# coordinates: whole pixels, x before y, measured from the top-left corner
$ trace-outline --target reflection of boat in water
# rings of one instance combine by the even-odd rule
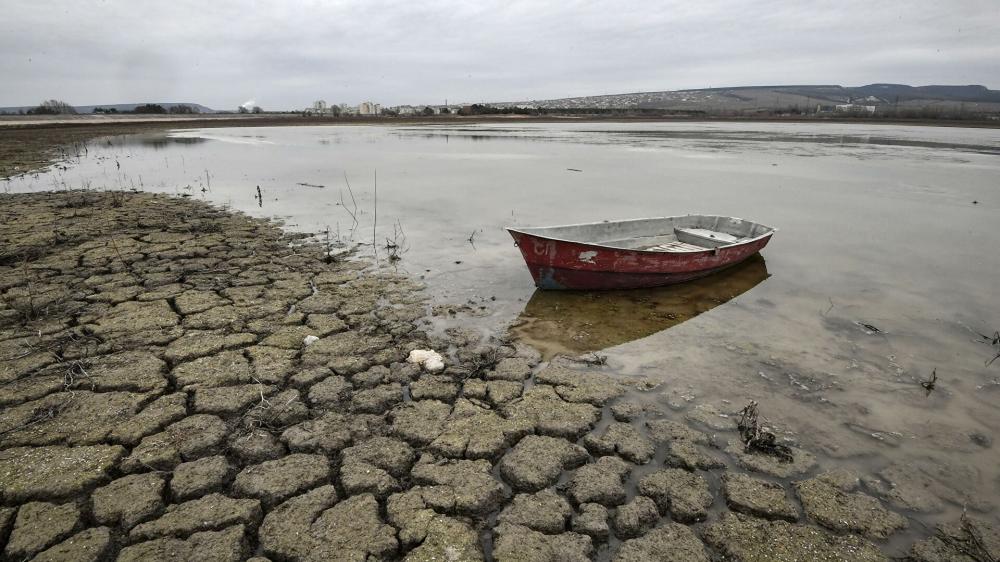
[[[610,291],[577,292],[536,290],[520,315],[517,323],[510,331],[517,338],[537,348],[547,357],[560,353],[575,354],[602,349],[645,337],[683,322],[730,300],[749,290],[769,277],[764,258],[757,254],[735,266],[694,283],[684,283],[660,288]]]
[[[761,224],[733,217],[709,215],[680,216],[591,223],[547,227],[507,228],[519,248],[537,287],[543,289],[605,290],[655,287],[679,283],[707,276],[737,264],[760,251],[769,241],[776,229]]]

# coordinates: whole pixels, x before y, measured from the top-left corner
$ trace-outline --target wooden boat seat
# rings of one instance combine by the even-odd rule
[[[705,251],[707,248],[686,243],[678,241],[674,241],[641,249],[647,251],[672,252],[681,251]]]
[[[741,240],[741,238],[728,233],[701,228],[689,228],[675,227],[674,231],[677,237],[678,241],[698,246],[702,248],[713,248],[726,245],[733,244]]]

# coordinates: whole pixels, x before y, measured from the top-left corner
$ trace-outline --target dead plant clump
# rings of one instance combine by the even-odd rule
[[[967,512],[963,508],[959,533],[949,533],[939,528],[935,531],[935,536],[949,548],[955,552],[977,562],[998,562],[997,558],[992,555],[983,538],[979,529],[973,521],[967,516]]]
[[[741,440],[744,444],[744,451],[748,453],[760,453],[776,457],[780,462],[789,463],[794,462],[792,451],[788,446],[776,443],[776,435],[760,425],[758,410],[758,404],[755,400],[751,402],[741,410],[737,426]]]

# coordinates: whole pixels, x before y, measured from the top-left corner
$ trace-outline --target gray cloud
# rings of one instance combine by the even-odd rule
[[[233,108],[251,97],[267,109],[303,108],[315,99],[352,103],[367,99],[387,104],[496,101],[717,86],[818,83],[858,85],[874,82],[980,84],[1000,88],[1000,13],[994,0],[914,0],[907,2],[761,0],[597,2],[580,0],[563,2],[426,0],[421,2],[371,1],[302,2],[217,0],[156,3],[122,1],[90,2],[6,0],[0,14],[0,105],[28,105],[53,96],[77,104],[153,101],[192,101],[218,108]]]

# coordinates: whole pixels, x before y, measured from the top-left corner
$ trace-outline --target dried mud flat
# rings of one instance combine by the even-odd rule
[[[420,322],[429,309],[416,283],[358,260],[327,261],[322,248],[286,235],[274,224],[222,211],[191,200],[146,194],[71,192],[0,196],[0,545],[7,560],[508,560],[884,560],[886,541],[912,527],[908,514],[889,508],[856,473],[824,470],[810,453],[795,448],[791,463],[742,451],[730,422],[713,415],[689,422],[643,399],[647,381],[618,379],[597,366],[561,359],[543,364],[531,348],[483,339],[460,328],[430,337]],[[917,538],[907,552],[915,560],[995,560],[1000,554],[999,531],[986,523],[963,519]],[[429,374],[404,359],[417,347],[446,351],[446,370]]]

